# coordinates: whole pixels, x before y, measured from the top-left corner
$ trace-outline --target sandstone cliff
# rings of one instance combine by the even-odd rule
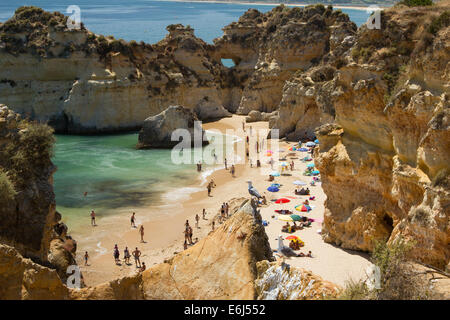
[[[195,111],[202,121],[228,116],[230,111],[246,114],[253,110],[269,113],[277,109],[282,97],[282,90],[285,83],[297,70],[307,70],[320,62],[341,55],[344,37],[355,33],[356,25],[342,12],[316,5],[303,8],[290,8],[279,6],[264,14],[251,8],[237,22],[225,27],[223,36],[210,45],[195,36],[192,28],[179,25],[171,25],[167,27],[169,34],[161,41],[153,45],[119,40],[94,34],[83,27],[78,30],[69,30],[66,26],[67,17],[59,13],[50,13],[34,7],[23,7],[18,9],[13,17],[0,26],[0,100],[22,114],[41,121],[47,121],[60,133],[94,133],[138,129],[147,117],[156,115],[171,105],[182,105]],[[232,68],[225,68],[220,61],[224,58],[232,58],[236,65]]]
[[[450,256],[450,193],[449,182],[450,128],[449,124],[450,106],[450,47],[449,2],[427,8],[392,8],[383,12],[381,30],[371,30],[364,26],[358,30],[353,47],[345,55],[346,64],[339,68],[327,82],[313,81],[316,93],[313,99],[326,101],[329,111],[324,118],[334,113],[333,124],[322,125],[316,132],[321,145],[316,151],[316,165],[321,172],[323,189],[327,195],[323,233],[324,239],[347,248],[369,251],[373,248],[374,240],[392,240],[402,237],[415,243],[414,257],[421,261],[442,268],[448,267]],[[301,97],[303,105],[311,101]]]
[[[267,236],[260,222],[261,218],[259,214],[254,215],[249,200],[234,201],[230,203],[240,203],[231,210],[232,216],[213,232],[193,246],[161,264],[152,267],[142,273],[114,280],[98,286],[79,289],[70,289],[63,285],[57,272],[22,257],[14,248],[0,244],[0,299],[319,299],[336,295],[339,291],[338,287],[305,270],[292,268],[287,265],[268,261],[273,259]]]
[[[55,200],[52,176],[56,169],[50,159],[54,140],[53,131],[50,127],[26,121],[5,106],[0,104],[0,242],[14,247],[24,256],[36,262],[41,263],[57,270],[62,279],[66,279],[66,270],[69,265],[76,264],[73,256],[76,250],[76,242],[67,235],[67,227],[60,222],[61,216],[55,209]]]

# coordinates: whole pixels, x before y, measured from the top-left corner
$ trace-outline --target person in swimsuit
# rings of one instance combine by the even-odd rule
[[[91,215],[91,224],[92,226],[96,226],[95,218],[96,216],[94,211],[92,208],[91,212],[90,217]]]
[[[140,259],[141,253],[136,246],[135,251],[133,251],[133,255],[135,260],[136,268],[141,267]],[[138,265],[139,263],[139,267]]]
[[[136,228],[135,221],[135,212],[133,212],[130,221],[131,219],[131,226],[135,228]]]
[[[86,250],[84,257],[85,262],[85,266],[89,265],[88,264],[88,261],[89,257],[88,253]]]
[[[141,238],[141,242],[143,243],[145,242],[143,238],[144,236],[144,228],[142,224],[139,229],[139,231]]]

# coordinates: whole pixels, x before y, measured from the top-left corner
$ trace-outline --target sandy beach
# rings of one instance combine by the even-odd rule
[[[246,180],[251,180],[255,188],[267,197],[268,204],[261,207],[261,216],[269,223],[266,229],[272,249],[277,249],[277,238],[281,233],[281,228],[286,222],[277,219],[276,209],[288,209],[301,215],[294,207],[302,203],[307,197],[294,195],[294,180],[301,180],[309,184],[313,177],[302,176],[307,164],[299,160],[305,156],[306,152],[296,152],[294,157],[287,156],[287,161],[294,161],[295,165],[294,170],[275,178],[275,183],[281,184],[280,192],[272,193],[266,190],[269,185],[267,172],[271,171],[268,157],[264,153],[261,157],[262,168],[250,167],[250,163],[236,164],[236,174],[233,178],[228,170],[222,169],[214,171],[207,179],[213,179],[217,186],[212,189],[211,196],[207,196],[206,181],[200,178],[193,179],[192,185],[186,186],[185,193],[169,194],[163,195],[168,199],[167,205],[156,207],[130,208],[115,216],[98,219],[96,227],[91,227],[88,217],[86,221],[86,228],[72,235],[78,242],[77,260],[87,285],[96,285],[123,276],[138,272],[132,259],[132,265],[115,265],[113,257],[113,248],[116,243],[123,258],[123,250],[127,245],[131,253],[137,246],[142,253],[141,260],[149,267],[162,262],[166,259],[183,250],[184,236],[184,223],[188,219],[194,231],[193,238],[201,239],[211,231],[211,220],[219,212],[221,204],[233,198],[249,197]],[[306,243],[301,252],[312,251],[313,258],[297,257],[286,260],[288,264],[310,270],[328,280],[343,286],[347,280],[364,277],[364,272],[369,263],[365,254],[349,251],[324,242],[317,231],[321,228],[321,223],[317,221],[310,227],[293,233]],[[219,130],[223,132],[228,129],[235,129],[234,134],[240,137],[240,141],[235,144],[235,148],[243,148],[251,125],[254,136],[258,130],[268,130],[268,122],[259,122],[246,124],[246,133],[242,128],[243,116],[234,116],[202,125],[207,130]],[[307,213],[308,217],[321,221],[323,216],[325,196],[319,182],[316,186],[308,186],[316,200],[310,202],[313,210]],[[280,153],[281,158],[289,154],[288,148],[295,144],[276,140],[269,140],[269,148],[278,148],[286,151]],[[143,224],[145,231],[144,239],[146,243],[141,243],[138,228],[131,228],[130,217],[133,211],[136,212],[136,226]],[[287,196],[291,201],[285,204],[275,204],[272,200]],[[84,266],[83,255],[87,249],[90,255],[89,266]],[[256,153],[252,141],[253,135],[250,139],[250,160]],[[200,216],[199,229],[195,227],[195,214]],[[205,221],[201,218],[203,207],[207,212]],[[193,163],[193,176],[198,176]],[[229,160],[228,167],[233,163]]]

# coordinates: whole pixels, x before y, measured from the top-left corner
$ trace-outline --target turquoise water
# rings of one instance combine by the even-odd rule
[[[94,209],[102,215],[114,214],[117,209],[128,207],[137,207],[162,204],[161,194],[172,188],[192,184],[197,176],[194,165],[175,165],[170,161],[170,150],[136,150],[137,133],[106,136],[58,136],[53,161],[59,167],[54,176],[54,187],[56,195],[57,208],[63,215],[71,227],[80,215],[88,216],[90,210]],[[49,11],[59,11],[65,14],[67,6],[75,4],[81,8],[81,18],[86,27],[97,34],[112,35],[116,38],[154,43],[162,39],[167,34],[165,27],[170,24],[179,23],[192,25],[196,35],[211,44],[213,39],[222,35],[222,28],[238,18],[251,7],[264,12],[271,10],[272,6],[247,4],[174,2],[168,1],[132,0],[9,0],[0,2],[0,21],[4,21],[12,16],[17,7],[24,5],[35,5]],[[368,14],[364,11],[348,9],[343,9],[358,26],[367,20]]]

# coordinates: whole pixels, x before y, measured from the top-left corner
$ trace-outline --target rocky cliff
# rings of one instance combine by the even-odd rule
[[[324,125],[316,131],[321,146],[316,151],[315,163],[321,172],[323,189],[327,195],[323,233],[325,240],[347,248],[370,251],[376,239],[392,241],[401,236],[415,244],[414,255],[416,259],[443,269],[447,267],[450,259],[450,190],[449,185],[450,128],[449,123],[450,101],[450,6],[447,1],[439,5],[425,8],[392,8],[383,12],[381,16],[382,28],[371,30],[365,26],[361,27],[354,39],[354,45],[345,54],[345,64],[320,81],[313,81],[310,86],[316,94],[301,99],[302,104],[307,104],[312,99],[325,101],[330,112],[318,113],[323,119],[334,115],[333,123]],[[294,90],[304,92],[302,84]],[[283,112],[280,107],[280,119]]]
[[[0,101],[7,104],[16,111],[33,119],[46,121],[60,133],[94,133],[138,129],[147,117],[156,115],[171,105],[182,105],[195,111],[202,121],[229,116],[229,111],[246,114],[253,110],[269,113],[277,109],[282,97],[282,90],[285,83],[298,70],[307,70],[324,60],[340,55],[343,38],[356,32],[356,25],[342,12],[316,5],[303,8],[290,8],[279,6],[264,14],[254,9],[247,11],[238,21],[225,27],[223,36],[210,45],[195,36],[192,28],[179,25],[167,26],[168,36],[154,45],[119,40],[94,34],[82,25],[80,29],[71,30],[67,28],[67,18],[59,13],[50,13],[34,7],[22,7],[17,9],[13,17],[0,26]],[[220,61],[224,58],[232,58],[236,65],[232,68],[225,68]]]
[[[67,278],[66,271],[67,267],[76,263],[73,256],[76,251],[76,242],[67,235],[67,227],[60,222],[61,216],[55,209],[55,197],[53,191],[53,181],[52,176],[56,169],[50,160],[54,140],[52,129],[46,125],[37,124],[22,119],[20,115],[10,110],[5,105],[0,105],[0,243],[13,246],[20,254],[37,262],[57,270],[63,280]]]
[[[340,291],[338,287],[305,270],[292,268],[285,264],[270,261],[273,257],[264,228],[261,224],[259,214],[254,215],[249,201],[246,200],[231,210],[232,216],[218,228],[196,244],[163,263],[152,267],[142,273],[114,280],[98,286],[79,289],[70,289],[63,285],[57,272],[22,257],[14,248],[0,244],[0,299],[258,299],[318,299],[335,295]]]

